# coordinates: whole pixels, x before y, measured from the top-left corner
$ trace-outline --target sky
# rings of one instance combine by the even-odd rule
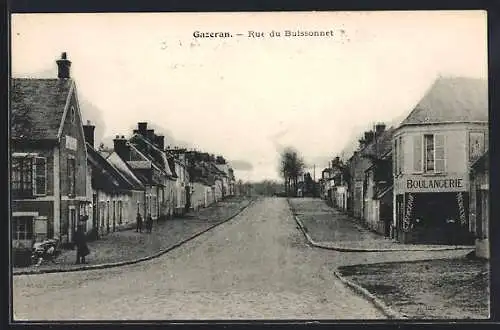
[[[486,13],[482,11],[426,12],[411,12],[191,13],[17,14],[11,16],[11,68],[13,77],[57,78],[56,60],[65,51],[72,62],[71,75],[75,79],[84,120],[91,120],[96,126],[96,140],[111,145],[114,135],[129,135],[139,121],[146,121],[157,133],[166,135],[166,144],[193,148],[224,156],[234,168],[237,178],[244,180],[278,179],[279,154],[287,146],[295,147],[317,179],[328,161],[339,155],[348,158],[363,131],[380,122],[396,124],[408,114],[438,76],[487,77],[487,30]],[[284,30],[298,31],[333,31],[333,37],[284,37]],[[194,38],[195,32],[231,32],[232,38]],[[248,31],[262,32],[266,37],[248,38]],[[282,36],[272,38],[267,34],[273,30],[282,32]]]

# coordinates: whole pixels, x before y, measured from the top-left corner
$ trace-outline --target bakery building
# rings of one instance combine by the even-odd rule
[[[392,139],[394,191],[393,202],[394,207],[393,216],[394,235],[397,240],[404,243],[452,244],[466,244],[473,243],[473,233],[469,219],[469,174],[472,163],[483,153],[488,142],[488,100],[487,81],[479,79],[456,77],[438,78],[417,105],[395,131]]]

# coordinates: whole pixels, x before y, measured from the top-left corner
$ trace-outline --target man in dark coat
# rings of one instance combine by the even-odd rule
[[[85,233],[82,225],[80,225],[75,233],[75,242],[77,250],[76,263],[76,264],[85,263],[86,263],[85,257],[90,253],[89,249],[87,245],[86,240]]]
[[[146,222],[147,231],[150,233],[152,232],[153,220],[151,216],[151,214],[148,214]]]
[[[142,234],[142,225],[143,221],[141,216],[139,212],[137,213],[137,217],[136,219],[137,223],[136,232],[141,232]]]

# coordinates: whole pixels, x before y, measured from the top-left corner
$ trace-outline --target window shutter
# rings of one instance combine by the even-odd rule
[[[404,157],[404,149],[405,151],[404,144],[404,140],[402,136],[398,139],[400,139],[400,144],[399,151],[400,157],[399,172],[401,173],[405,172],[403,171],[405,162]]]
[[[414,149],[413,158],[413,163],[414,171],[419,172],[423,171],[422,170],[422,137],[419,135],[413,137],[413,151]]]
[[[434,140],[435,148],[435,171],[438,172],[445,172],[445,136],[442,134],[435,134]]]

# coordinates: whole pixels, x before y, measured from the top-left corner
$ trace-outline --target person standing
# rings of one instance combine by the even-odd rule
[[[76,264],[80,264],[81,263],[85,264],[86,262],[85,257],[90,253],[89,249],[87,245],[84,228],[82,225],[79,225],[77,230],[75,234],[75,242],[77,251],[76,260]]]
[[[142,233],[142,225],[143,221],[140,213],[138,211],[137,216],[136,220],[137,222],[136,232],[138,232]]]
[[[146,224],[148,233],[151,233],[152,232],[153,220],[151,216],[151,214],[148,214],[147,218],[147,222]]]

